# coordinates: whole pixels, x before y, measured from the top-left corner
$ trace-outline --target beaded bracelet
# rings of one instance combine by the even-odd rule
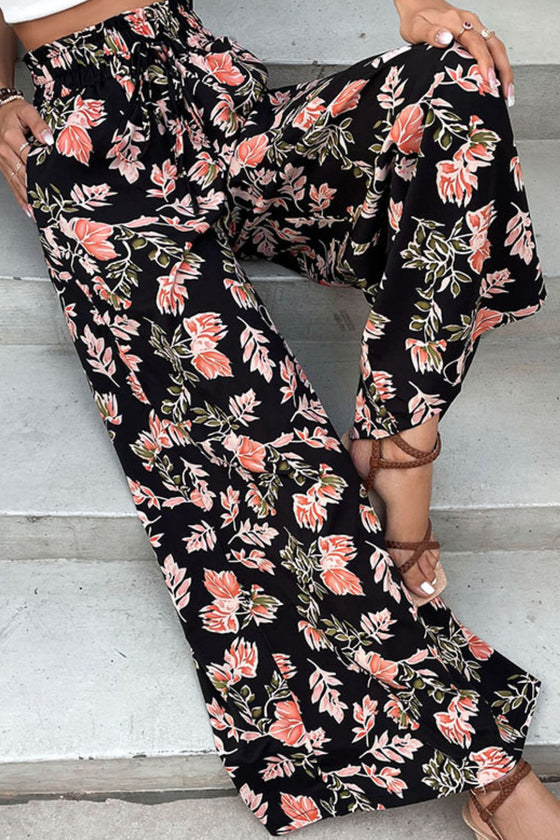
[[[25,99],[25,95],[21,90],[14,88],[0,88],[0,106],[1,106],[17,99]]]

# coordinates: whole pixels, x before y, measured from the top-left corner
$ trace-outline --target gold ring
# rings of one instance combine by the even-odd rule
[[[483,28],[480,32],[481,36],[486,40],[490,39],[495,33],[495,31],[494,30],[490,30],[486,28]]]

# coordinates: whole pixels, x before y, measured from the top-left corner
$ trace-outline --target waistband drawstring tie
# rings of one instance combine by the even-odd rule
[[[134,83],[134,89],[123,122],[131,115],[144,89],[147,70],[153,62],[153,51],[157,52],[158,59],[164,59],[168,84],[169,104],[172,117],[177,120],[176,127],[173,132],[175,139],[174,157],[178,173],[178,178],[184,183],[192,202],[194,212],[199,215],[200,207],[188,176],[188,170],[197,160],[191,144],[185,144],[182,134],[178,133],[178,129],[185,115],[191,111],[187,99],[188,93],[185,89],[185,80],[178,74],[172,40],[161,30],[156,39],[140,39],[131,45],[131,76]],[[148,150],[147,143],[139,155],[139,159],[143,158]],[[192,151],[192,160],[187,160],[187,151]]]

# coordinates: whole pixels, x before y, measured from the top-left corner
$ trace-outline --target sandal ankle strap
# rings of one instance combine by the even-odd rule
[[[381,455],[381,443],[380,439],[372,439],[372,445],[368,475],[365,482],[365,488],[367,492],[373,485],[376,472],[378,468],[392,468],[401,469],[422,466],[436,459],[441,452],[441,438],[439,430],[438,430],[435,444],[433,450],[427,453],[412,446],[398,433],[391,437],[399,447],[408,454],[412,456],[414,460],[404,461],[385,460]]]
[[[430,541],[429,538],[432,528],[430,519],[428,519],[428,527],[422,540],[415,542],[407,542],[392,540],[386,540],[386,546],[389,548],[399,548],[413,550],[413,554],[401,565],[398,568],[400,575],[404,574],[411,569],[426,550],[432,548],[440,548],[439,541]]]
[[[470,796],[481,818],[491,829],[497,838],[501,839],[501,835],[492,824],[491,820],[497,810],[511,794],[522,779],[531,772],[532,767],[525,759],[521,759],[513,772],[503,779],[499,779],[489,784],[482,787],[484,793],[496,791],[500,793],[486,806],[480,803],[474,792],[471,791]]]

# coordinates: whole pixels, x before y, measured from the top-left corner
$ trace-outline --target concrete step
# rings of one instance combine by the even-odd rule
[[[560,206],[557,201],[560,190],[560,140],[519,140],[518,146],[539,252],[545,276],[560,275],[560,250],[557,246],[560,236]],[[19,207],[5,180],[0,177],[0,204],[2,221],[0,227],[0,277],[44,278],[47,272],[37,234],[35,223],[27,217]]]
[[[216,753],[205,707],[186,640],[155,560],[123,562],[104,555],[100,560],[67,559],[0,561],[0,622],[3,651],[0,661],[0,683],[3,687],[0,709],[0,799],[5,802],[31,794],[97,793],[147,791],[226,791],[234,789]],[[442,553],[450,582],[444,599],[466,625],[509,658],[543,680],[543,688],[529,733],[527,755],[542,776],[560,776],[560,736],[557,724],[557,700],[560,689],[560,630],[555,614],[560,591],[556,572],[560,555],[557,551],[500,551],[481,553]]]
[[[258,0],[243,0],[232,14],[224,12],[222,0],[197,0],[196,12],[214,33],[229,32],[268,61],[291,61],[349,63],[377,51],[399,46],[404,43],[399,34],[399,18],[394,4],[367,0],[353,0],[349,5],[342,0],[322,0],[319,21],[316,7],[298,0],[290,0],[282,6],[283,14],[271,12],[271,6]],[[508,4],[476,0],[467,7],[478,14],[485,25],[494,29],[506,45],[512,64],[554,64],[558,62],[557,42],[560,38],[560,14],[556,0],[533,0],[529,16],[525,0],[508,0]]]
[[[110,798],[100,802],[80,801],[34,801],[24,804],[6,806],[0,809],[0,826],[7,840],[63,840],[76,836],[83,840],[99,840],[102,825],[105,838],[113,840],[144,840],[148,837],[156,837],[160,840],[175,840],[179,837],[189,840],[222,840],[226,825],[228,840],[265,840],[271,836],[245,806],[238,795],[229,797],[185,799],[157,804],[143,804],[145,799],[129,801]],[[459,812],[465,797],[449,797],[403,808],[394,808],[384,812],[353,814],[337,819],[330,818],[305,827],[305,840],[372,840],[399,840],[411,836],[418,840],[473,840],[473,834],[463,823]],[[560,783],[547,785],[554,795],[560,799]]]
[[[8,338],[49,337],[53,344],[0,344],[0,423],[4,431],[0,448],[5,477],[0,487],[0,556],[11,558],[72,556],[95,559],[100,553],[125,559],[151,556],[151,550],[135,510],[123,473],[95,405],[74,348],[67,337],[51,284],[28,281],[4,281],[1,287],[13,303],[0,309],[13,314],[13,325],[5,327]],[[557,444],[558,398],[560,391],[560,339],[557,328],[560,299],[560,284],[551,279],[546,305],[534,317],[485,334],[460,396],[442,421],[443,451],[436,465],[432,506],[434,526],[445,550],[528,549],[551,548],[560,545],[560,449]],[[366,313],[354,291],[329,289],[300,281],[270,281],[258,283],[279,326],[307,372],[340,433],[350,425],[357,380],[360,330]],[[15,300],[20,288],[22,305],[30,304],[25,324]],[[305,323],[290,315],[298,310],[316,314]],[[337,303],[348,295],[346,306]]]
[[[362,293],[357,288],[325,287],[307,280],[275,264],[262,261],[246,261],[244,265],[259,294],[285,338],[290,342],[359,342],[369,309]],[[73,346],[57,295],[49,281],[8,277],[0,278],[0,345],[56,345],[69,349]],[[546,303],[535,316],[484,334],[481,341],[501,343],[504,337],[539,338],[556,335],[560,318],[560,277],[546,277],[547,295]]]

